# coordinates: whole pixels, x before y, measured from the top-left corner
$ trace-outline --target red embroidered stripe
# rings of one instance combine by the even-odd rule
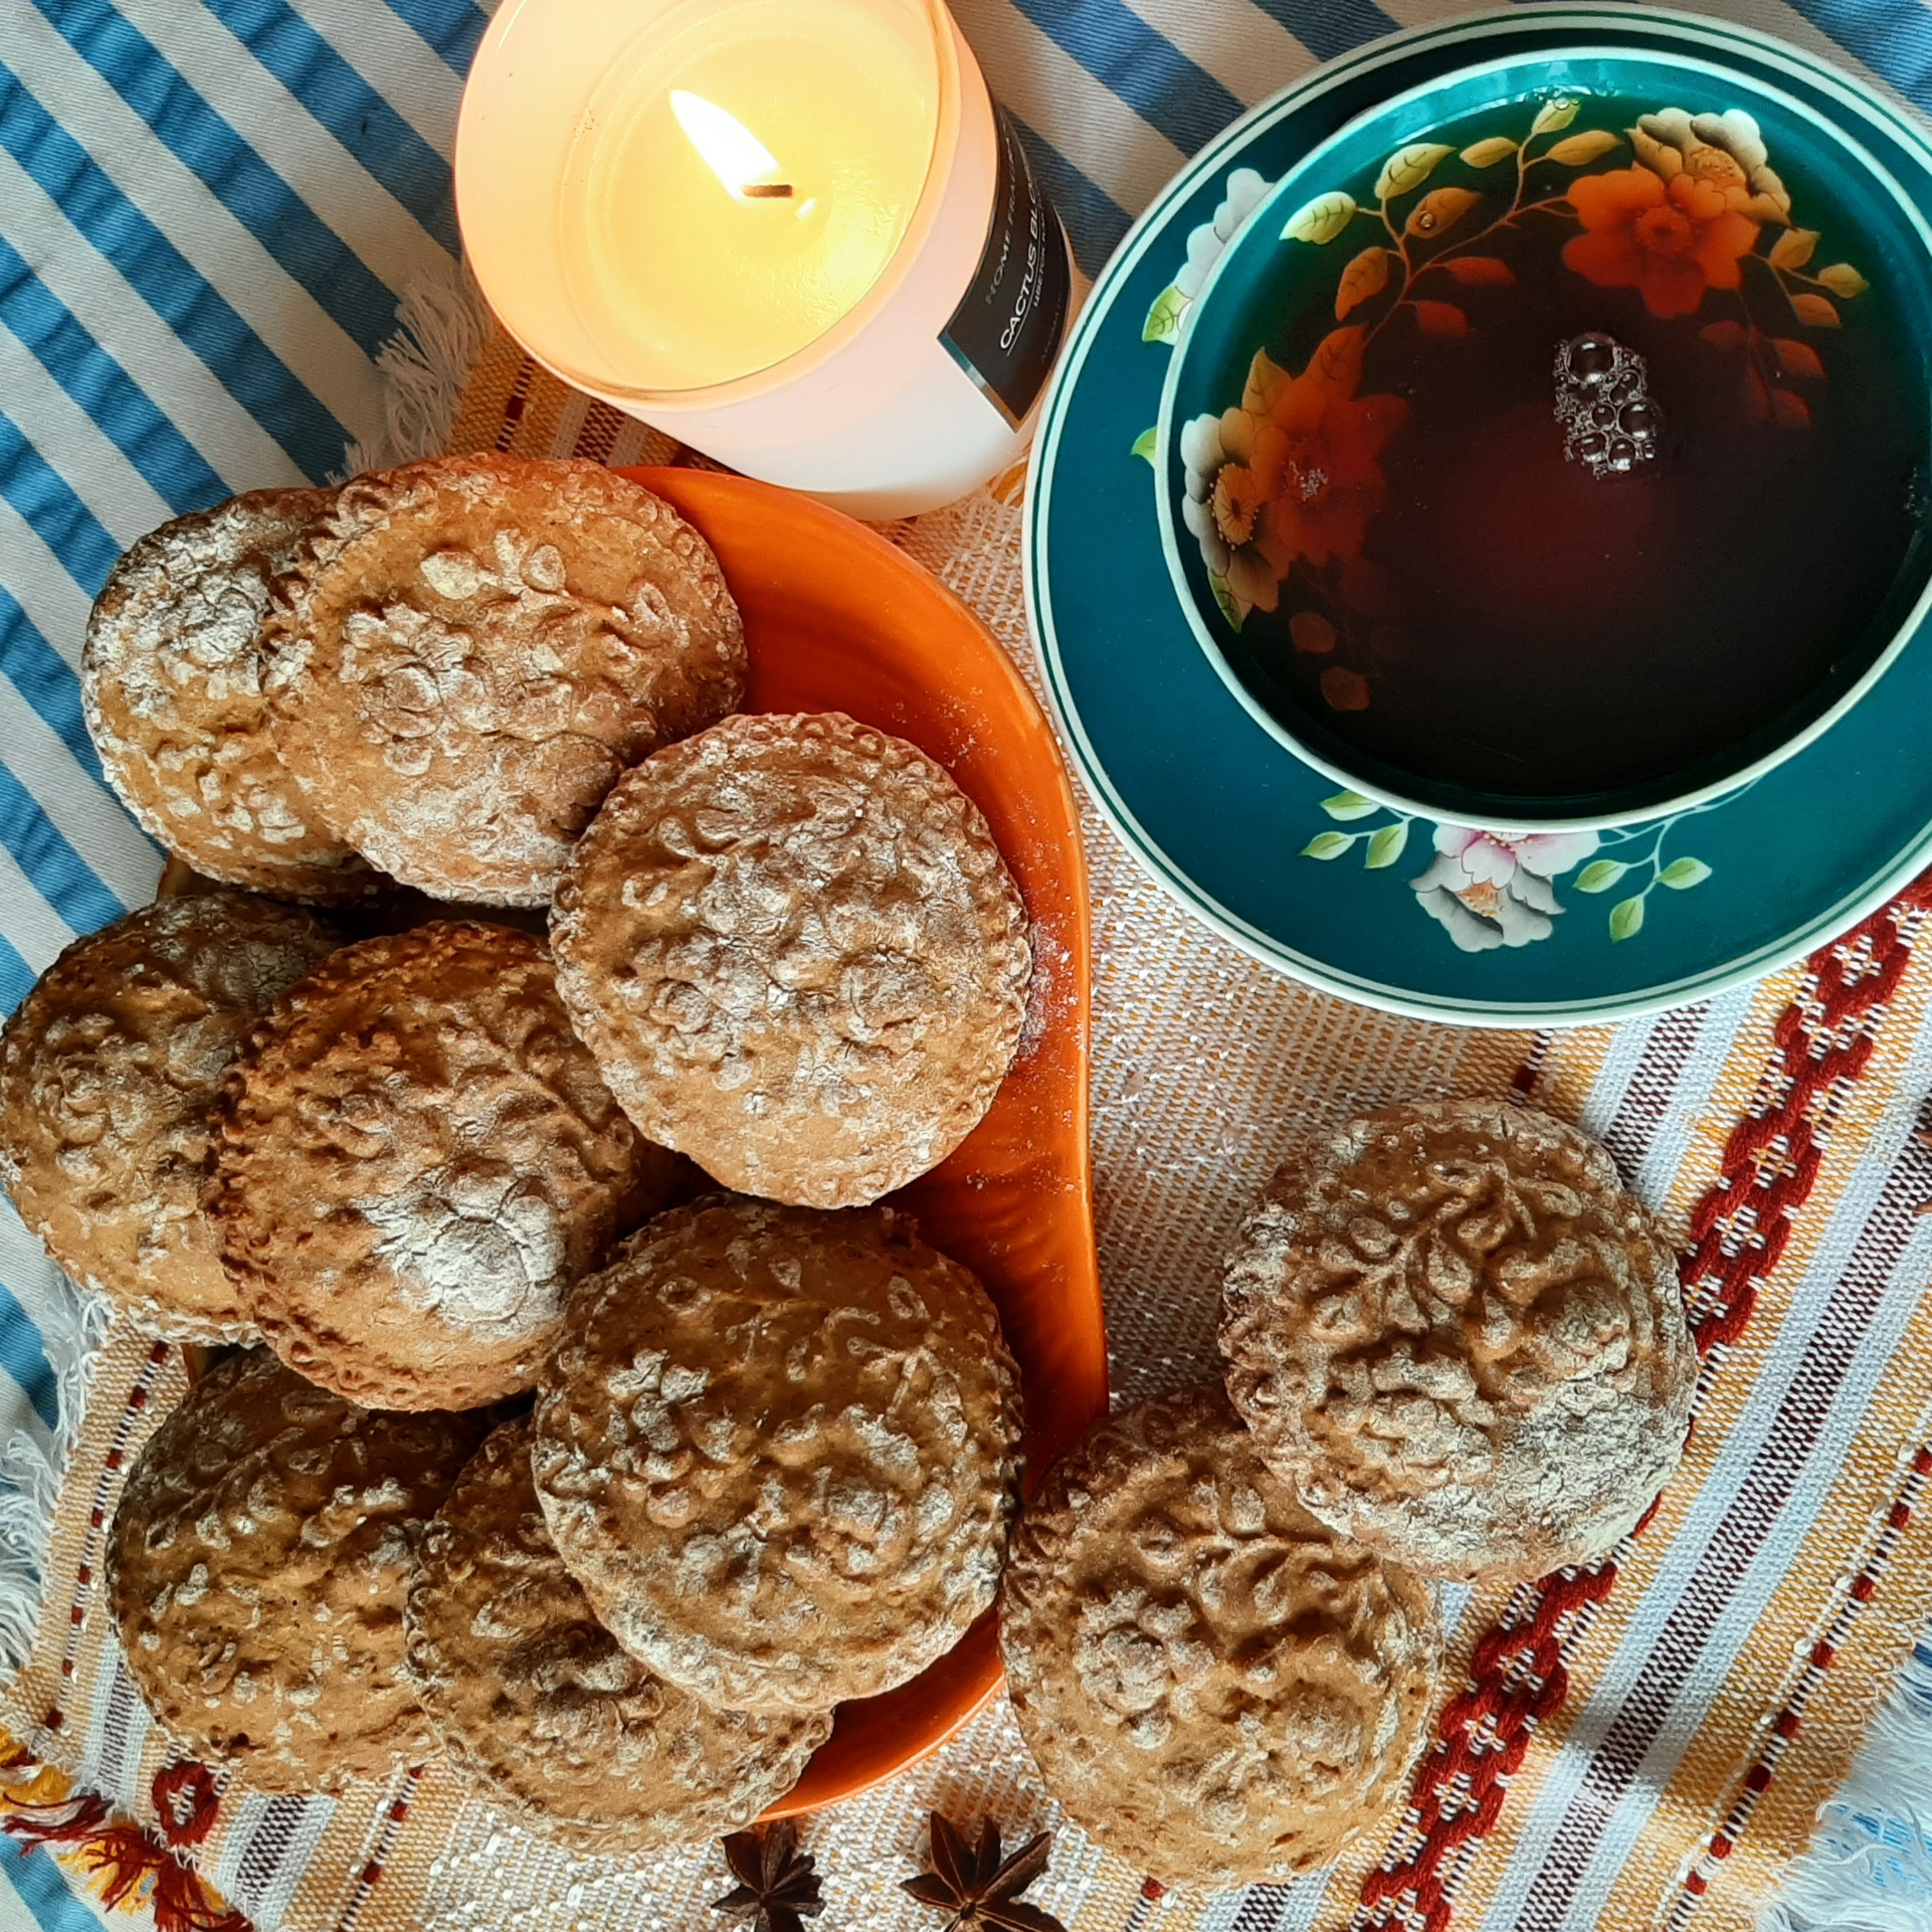
[[[93,1562],[106,1520],[106,1506],[112,1476],[121,1469],[124,1461],[126,1442],[146,1403],[152,1384],[172,1352],[172,1344],[159,1340],[153,1344],[125,1398],[89,1511],[89,1528],[72,1586],[68,1639],[58,1669],[63,1681],[74,1678],[76,1648],[92,1591]],[[50,1730],[59,1730],[64,1718],[57,1706],[49,1711],[44,1721]]]

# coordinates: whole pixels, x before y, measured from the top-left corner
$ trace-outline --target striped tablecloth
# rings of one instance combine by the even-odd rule
[[[118,550],[154,524],[243,488],[329,477],[433,443],[449,402],[391,342],[403,301],[427,327],[461,335],[448,156],[461,77],[485,16],[466,0],[0,0],[0,1008],[10,1010],[66,942],[151,896],[160,859],[105,790],[81,720],[75,672],[88,605]],[[1418,0],[952,0],[996,92],[1016,112],[1090,274],[1179,162],[1237,113],[1323,57],[1453,8]],[[1768,1026],[1798,980],[1732,997],[1691,1022],[1645,1022],[1551,1054],[1558,1085],[1654,1193],[1682,1192],[1703,1136],[1730,1124],[1709,1084],[1752,1024]],[[1832,1272],[1850,1250],[1813,1232],[1798,1295],[1882,1294],[1897,1270],[1919,1266],[1912,1216],[1911,1134],[1927,1048],[1916,1010],[1858,1107],[1838,1129],[1870,1138],[1836,1197],[1838,1214],[1888,1212],[1900,1232],[1873,1286]],[[0,1434],[48,1450],[61,1417],[60,1373],[86,1339],[82,1314],[5,1205],[0,1204]],[[1918,107],[1932,110],[1932,16],[1918,0],[1733,0],[1716,10],[1824,51]],[[1910,1712],[1894,1725],[1889,1822],[1872,1805],[1833,1814],[1838,1840],[1880,1872],[1888,1925],[1932,1928],[1932,1852],[1898,1821],[1911,1810]],[[92,1924],[100,1905],[75,1864],[0,1838],[0,1926]],[[1740,1411],[1766,1442],[1806,1393],[1808,1358],[1791,1354],[1788,1379]],[[1128,1082],[1102,1106],[1127,1106],[1142,1090],[1120,1048],[1102,1038],[1100,1077]],[[0,1552],[19,1548],[36,1496],[0,1496]],[[1593,1802],[1586,1761],[1548,1827]],[[1505,1927],[1514,1908],[1498,1897],[1485,1922]],[[1132,1361],[1132,1309],[1116,1335]],[[1932,1778],[1917,1804],[1932,1826]]]

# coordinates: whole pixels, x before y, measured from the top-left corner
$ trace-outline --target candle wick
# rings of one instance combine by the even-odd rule
[[[793,185],[788,183],[748,184],[740,190],[748,198],[790,199],[795,193]]]

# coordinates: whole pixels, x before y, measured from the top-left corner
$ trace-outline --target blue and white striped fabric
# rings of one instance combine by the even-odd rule
[[[160,856],[106,792],[82,722],[75,670],[88,606],[119,550],[158,523],[245,488],[326,477],[388,452],[383,376],[374,360],[412,283],[449,283],[456,245],[448,158],[462,76],[486,20],[472,0],[4,0],[0,8],[0,1010],[10,1010],[64,944],[151,896]],[[1015,110],[1090,273],[1179,163],[1235,115],[1312,64],[1381,33],[1456,8],[1423,0],[953,0],[996,92]],[[1715,8],[1834,56],[1922,108],[1932,109],[1932,14],[1917,0],[1736,0]],[[56,1425],[56,1373],[44,1336],[71,1336],[71,1302],[10,1211],[0,1205],[0,1440],[16,1430],[45,1447]],[[24,1861],[0,1841],[0,1928],[93,1923],[44,1856]]]
[[[154,524],[247,488],[323,478],[342,471],[352,442],[380,453],[386,439],[384,380],[373,358],[395,328],[398,298],[413,280],[451,278],[456,240],[448,159],[462,76],[486,20],[468,0],[8,0],[0,11],[0,1007],[10,1010],[65,944],[152,897],[160,857],[104,789],[81,717],[76,673],[87,608],[118,551]],[[74,1342],[73,1300],[10,1210],[0,1203],[0,1432],[50,1446],[57,1420],[56,1364]],[[51,1858],[0,1842],[0,1931],[98,1922]]]

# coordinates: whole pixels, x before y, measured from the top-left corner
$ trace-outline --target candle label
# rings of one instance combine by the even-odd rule
[[[1010,424],[1017,426],[1030,411],[1051,370],[1066,324],[1071,293],[1069,256],[1058,217],[1038,184],[1012,120],[994,104],[999,152],[990,232],[974,278],[940,338],[942,344]]]

